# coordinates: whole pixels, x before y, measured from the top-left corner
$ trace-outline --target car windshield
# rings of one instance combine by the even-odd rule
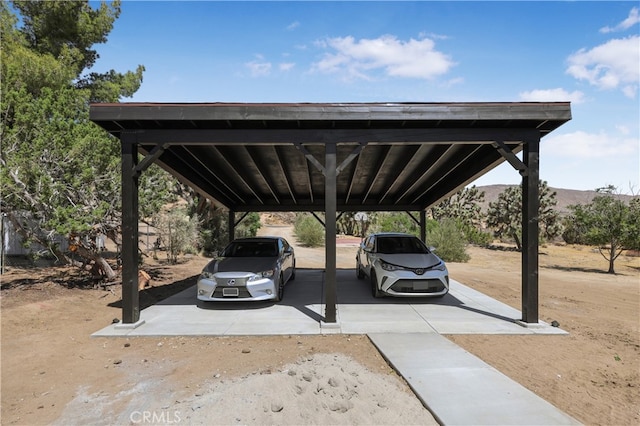
[[[222,254],[222,257],[275,257],[278,253],[276,241],[238,241],[232,243],[226,248]]]
[[[392,236],[388,237],[379,237],[377,240],[377,252],[385,254],[425,254],[430,252],[426,247],[418,238],[412,237],[405,237]]]

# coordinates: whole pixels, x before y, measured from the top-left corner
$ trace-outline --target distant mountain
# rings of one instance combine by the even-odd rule
[[[598,193],[593,190],[586,191],[556,188],[550,188],[551,190],[556,192],[556,198],[557,202],[556,209],[563,214],[569,212],[568,205],[589,204]],[[483,213],[487,211],[489,203],[497,200],[498,196],[507,188],[514,185],[498,185],[477,186],[478,190],[485,193],[485,197],[484,201],[481,205]],[[626,195],[619,195],[619,197],[627,202],[633,197]]]

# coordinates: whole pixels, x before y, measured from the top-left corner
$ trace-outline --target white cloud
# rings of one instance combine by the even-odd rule
[[[620,23],[614,27],[607,26],[600,29],[600,33],[607,33],[627,30],[636,24],[640,22],[640,15],[638,7],[633,7],[629,13],[628,17]]]
[[[288,25],[286,28],[288,31],[291,31],[299,27],[300,25],[301,24],[297,21],[295,21]]]
[[[584,94],[578,90],[570,93],[561,88],[556,88],[554,89],[539,89],[526,92],[521,92],[519,96],[521,100],[529,102],[564,102],[568,101],[577,104],[584,103]]]
[[[272,66],[270,62],[265,62],[259,54],[257,60],[256,60],[245,63],[245,65],[250,71],[252,77],[255,77],[269,75]]]
[[[435,49],[435,44],[432,40],[425,38],[417,40],[402,41],[391,35],[386,35],[375,39],[365,39],[355,40],[352,36],[324,39],[315,43],[319,47],[332,50],[334,53],[326,53],[320,61],[313,64],[312,70],[327,73],[343,73],[350,78],[372,79],[371,72],[381,69],[388,76],[407,78],[431,79],[448,72],[451,67],[455,65],[449,56]]]
[[[292,69],[295,65],[295,63],[283,63],[279,64],[279,70],[284,71],[288,71]]]
[[[634,98],[637,92],[640,79],[640,36],[631,36],[623,39],[614,39],[595,47],[590,50],[582,49],[568,57],[569,65],[566,72],[570,75],[580,80],[585,80],[598,88],[607,90],[620,88],[627,97]]]
[[[631,155],[638,155],[638,151],[640,144],[640,140],[626,135],[619,137],[610,135],[604,132],[596,134],[579,131],[544,139],[544,144],[540,146],[549,151],[547,155],[555,157],[563,157],[577,159],[587,159],[591,158],[600,159],[607,157],[612,157],[627,158]]]

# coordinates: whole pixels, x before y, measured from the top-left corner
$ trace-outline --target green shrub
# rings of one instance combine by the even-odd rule
[[[260,227],[261,227],[260,216],[257,212],[251,212],[237,225],[234,231],[236,238],[255,237]]]
[[[316,247],[324,244],[325,229],[321,223],[314,217],[308,214],[298,214],[294,224],[294,233],[299,243],[304,246],[311,247]]]
[[[436,226],[428,227],[427,232],[427,245],[435,247],[437,255],[446,262],[467,262],[470,258],[466,251],[466,239],[464,234],[454,220],[444,220]]]
[[[371,232],[396,232],[412,234],[418,236],[420,233],[420,226],[405,212],[382,212],[377,217],[375,225],[372,227]]]
[[[459,226],[467,242],[467,243],[474,244],[481,247],[488,247],[492,243],[493,239],[493,233],[483,231],[479,229],[472,225],[467,225],[459,224]]]
[[[167,259],[173,264],[177,263],[179,254],[192,253],[196,253],[199,242],[199,224],[196,216],[190,217],[187,212],[186,208],[178,207],[164,213],[157,214],[154,221],[158,232],[167,250]]]

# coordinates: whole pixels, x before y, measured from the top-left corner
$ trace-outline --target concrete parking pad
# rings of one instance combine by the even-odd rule
[[[324,324],[324,271],[317,269],[298,269],[295,280],[287,284],[282,302],[197,302],[195,285],[141,312],[141,326],[134,328],[123,328],[114,323],[93,334],[93,336],[158,336],[293,335],[341,333],[348,334],[367,334],[385,358],[409,384],[416,394],[441,424],[464,424],[555,425],[578,424],[575,420],[471,354],[440,335],[443,334],[567,334],[566,332],[543,322],[527,327],[518,324],[520,312],[452,279],[449,294],[440,299],[410,298],[373,298],[368,281],[357,279],[352,269],[337,270],[337,323]]]
[[[282,302],[197,302],[195,286],[141,311],[140,317],[145,323],[136,328],[121,328],[113,324],[95,333],[94,336],[248,335],[277,335],[338,333],[353,334],[386,333],[495,334],[567,334],[562,330],[541,322],[534,327],[523,327],[516,322],[522,317],[519,311],[453,280],[449,294],[440,299],[414,298],[373,298],[367,281],[357,279],[353,270],[347,269],[337,271],[337,324],[327,324],[323,322],[325,309],[323,284],[324,272],[318,269],[299,269],[295,280],[287,284]]]
[[[517,323],[521,316],[519,311],[452,279],[450,293],[440,299],[412,298],[373,298],[367,281],[356,279],[354,270],[344,269],[337,271],[337,324],[324,324],[324,271],[317,269],[299,269],[295,280],[287,284],[284,297],[280,303],[268,302],[197,302],[195,286],[141,311],[140,318],[145,322],[137,328],[122,328],[112,324],[97,332],[93,336],[156,336],[195,335],[199,336],[304,334],[340,333],[351,334],[390,333],[491,334],[567,334],[562,330],[541,322],[533,327],[523,327]]]

